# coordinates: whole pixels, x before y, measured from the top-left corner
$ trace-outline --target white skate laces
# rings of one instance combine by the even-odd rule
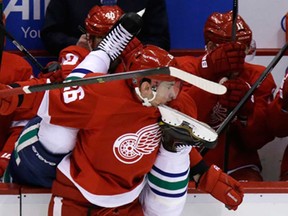
[[[138,14],[134,13],[130,12],[132,13],[127,13],[122,16],[119,20],[112,28],[106,36],[102,39],[97,48],[102,50],[108,54],[108,55],[112,61],[116,59],[122,52],[135,35],[137,35],[140,30],[141,30],[142,24],[142,19]]]

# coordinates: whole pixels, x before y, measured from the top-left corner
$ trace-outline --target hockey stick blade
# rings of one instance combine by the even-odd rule
[[[0,90],[0,97],[4,97],[14,95],[27,94],[35,92],[39,92],[43,91],[56,89],[74,86],[79,86],[98,83],[103,83],[112,81],[117,80],[129,79],[147,76],[151,76],[159,74],[164,74],[172,76],[178,78],[198,87],[206,91],[210,92],[214,94],[224,94],[226,91],[226,87],[214,82],[209,81],[173,67],[159,67],[157,68],[149,69],[118,73],[92,77],[66,81],[62,82],[44,84],[31,86],[26,86],[10,89],[6,89]]]
[[[176,77],[193,85],[201,89],[210,93],[218,95],[222,95],[226,93],[227,89],[225,86],[219,84],[205,79],[189,73],[174,67],[170,67],[171,72],[171,76]]]

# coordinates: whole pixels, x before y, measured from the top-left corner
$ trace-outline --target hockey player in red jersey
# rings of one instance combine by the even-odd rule
[[[273,134],[277,137],[283,138],[288,136],[288,129],[287,131],[288,125],[288,68],[287,68],[283,79],[280,87],[273,101],[269,106],[269,111],[267,117],[267,123],[269,126]],[[283,181],[288,181],[288,147],[286,147],[282,158],[280,170],[280,180]]]
[[[20,132],[23,127],[31,117],[25,112],[20,111],[22,110],[18,110],[9,115],[0,115],[0,125],[1,123],[0,132],[0,178],[2,177],[5,170],[8,164],[10,157],[11,151],[13,150],[15,142]],[[22,81],[31,79],[33,76],[33,71],[31,65],[22,57],[16,54],[11,53],[3,50],[0,71],[0,83],[4,84],[8,84],[13,83],[17,81]],[[5,26],[5,18],[3,15],[3,22]]]
[[[242,17],[238,16],[236,27],[236,42],[230,42],[232,37],[232,11],[225,13],[213,13],[207,20],[204,29],[204,34],[206,46],[206,54],[198,58],[189,56],[179,57],[178,62],[181,69],[191,72],[210,80],[223,83],[227,88],[227,93],[222,96],[217,96],[209,94],[193,87],[187,90],[197,103],[199,120],[207,123],[216,130],[235,107],[266,68],[259,65],[255,65],[245,62],[245,58],[246,54],[249,50],[252,38],[252,32]],[[238,180],[249,181],[262,181],[261,170],[261,165],[257,151],[259,149],[274,138],[266,124],[267,108],[269,103],[273,98],[273,92],[276,86],[271,74],[264,81],[255,91],[253,95],[242,107],[237,114],[235,119],[229,124],[229,131],[227,135],[223,132],[219,137],[218,144],[216,148],[207,152],[204,157],[205,161],[209,163],[214,163],[220,167],[224,167],[224,160],[228,155],[228,162],[225,167],[230,175]],[[225,153],[226,137],[229,136],[227,143],[229,146],[229,151]]]
[[[37,134],[32,136],[27,136],[27,133],[33,129],[33,131],[38,131],[41,124],[41,118],[38,116],[29,121],[18,140],[14,152],[18,156],[13,156],[8,169],[5,181],[10,181],[9,175],[11,175],[14,183],[29,184],[47,187],[51,187],[52,182],[55,177],[55,168],[58,162],[62,159],[64,155],[70,152],[73,147],[53,148],[46,147],[47,155],[47,163],[42,163],[47,165],[47,169],[34,169],[34,166],[30,167],[31,163],[29,161],[25,162],[25,159],[29,157],[26,154],[37,151],[32,149],[32,145],[27,145],[24,149],[22,143],[27,142],[27,138],[31,144],[39,142]],[[49,80],[57,81],[62,80],[70,73],[72,69],[82,61],[90,51],[81,47],[72,46],[65,49],[61,52],[61,70],[49,75]],[[111,12],[115,12],[115,20],[101,20],[101,24],[105,25],[104,28],[93,21],[100,21],[91,14],[90,13],[86,21],[87,24],[87,29],[91,29],[88,26],[94,24],[94,31],[90,30],[91,45],[95,46],[99,43],[98,38],[103,35],[108,31],[108,27],[115,23],[120,18],[118,14],[120,9],[116,7],[105,6],[106,10],[98,6],[92,10],[95,13],[101,18],[106,17],[102,14],[108,12],[108,7]],[[102,58],[95,58],[100,62],[96,63],[97,67],[87,67],[92,71],[106,72],[110,65],[110,59],[115,60],[116,53],[111,56],[108,55],[104,52],[98,51],[96,54],[102,56]],[[39,93],[36,100],[30,95],[23,96],[30,99],[26,99],[21,107],[27,110],[33,105],[34,111],[34,117],[37,113],[37,101],[39,102],[43,95],[43,93]],[[40,80],[35,79],[30,83],[22,83],[22,85],[37,84],[46,82],[45,76],[44,74]],[[120,41],[121,47],[117,52],[117,56],[121,54],[120,50],[125,48],[124,44],[129,42],[133,38],[127,38],[124,42]],[[107,49],[109,51],[111,45],[106,38],[104,46],[97,49]],[[78,78],[85,75],[86,71],[77,74]],[[30,174],[35,178],[30,178],[25,172]],[[43,130],[50,130],[42,126]],[[19,163],[22,157],[22,162],[20,167]],[[97,33],[102,35],[93,35]],[[37,144],[41,146],[43,144],[39,143]],[[37,160],[35,156],[35,165]]]
[[[42,80],[34,79],[31,84],[43,83],[47,82],[45,78],[49,78],[49,82],[63,81],[69,73],[84,59],[91,50],[89,48],[95,48],[101,40],[108,32],[115,22],[123,15],[123,11],[117,6],[95,6],[90,11],[87,17],[85,24],[88,40],[80,46],[70,46],[61,51],[59,58],[61,69],[55,72],[55,71],[46,74],[40,73],[38,77]],[[35,175],[35,170],[32,166],[32,170],[28,166],[28,170],[19,167],[14,175],[13,182],[24,184],[29,184],[47,187],[51,187],[51,183],[55,176],[55,174],[45,171],[43,174],[38,170],[36,175],[41,178],[30,178],[26,179],[27,176],[25,172]],[[30,100],[25,99],[25,105],[21,105],[22,109],[26,113],[30,113],[29,115],[34,118],[29,121],[18,140],[18,145],[22,142],[26,142],[26,132],[38,125],[41,120],[38,116],[34,117],[37,113],[37,108],[32,111],[30,107],[34,102],[34,98],[29,95],[24,97],[31,97],[31,103],[26,102]],[[136,38],[134,38],[128,45],[125,50],[121,55],[121,60],[128,56],[130,51],[140,44]],[[63,156],[63,152],[67,153],[67,149],[60,149],[58,150],[54,149],[53,152],[59,154],[56,161],[59,161]],[[100,71],[106,71],[109,64],[103,64],[103,60],[100,60],[99,65],[103,66]],[[27,149],[21,149],[22,157],[26,158],[25,153],[32,146],[27,146]],[[12,150],[15,144],[15,140],[18,136],[22,129],[19,130],[11,146]],[[10,182],[11,180],[7,171],[5,181]],[[41,98],[41,93],[38,93],[37,99]],[[22,83],[22,85],[29,85],[29,83]],[[35,107],[37,107],[37,103],[34,103]],[[22,159],[22,164],[26,164],[25,163]],[[29,137],[29,139],[34,139],[33,137]],[[5,160],[7,165],[8,160]],[[32,143],[37,140],[36,138]],[[21,176],[25,176],[25,179]],[[45,179],[42,181],[42,177]],[[118,68],[123,68],[123,66]],[[68,151],[72,149],[69,148]],[[10,156],[11,149],[9,153]]]

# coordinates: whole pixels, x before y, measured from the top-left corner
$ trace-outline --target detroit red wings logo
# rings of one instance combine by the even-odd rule
[[[217,104],[213,107],[213,111],[211,115],[211,117],[209,123],[213,129],[217,129],[225,119],[227,116],[227,110],[224,106],[223,108],[219,102],[217,102]]]
[[[114,154],[118,160],[126,164],[131,164],[135,163],[140,160],[143,156],[144,155],[149,154],[154,151],[156,147],[160,144],[161,138],[161,132],[160,128],[157,124],[153,124],[145,127],[141,129],[135,133],[128,133],[123,135],[116,140],[114,144],[113,149]]]

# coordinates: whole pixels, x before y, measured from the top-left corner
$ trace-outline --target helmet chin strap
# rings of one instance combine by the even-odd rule
[[[135,91],[136,93],[140,98],[143,102],[142,105],[144,106],[151,107],[152,105],[150,102],[154,100],[156,97],[156,93],[157,95],[156,91],[154,91],[152,90],[153,97],[150,99],[142,97],[141,93],[140,92],[139,87],[135,87]]]

